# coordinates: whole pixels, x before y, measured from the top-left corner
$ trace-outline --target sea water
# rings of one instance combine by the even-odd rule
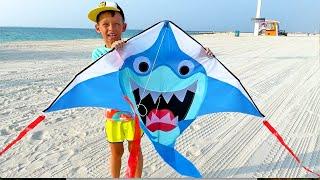
[[[64,40],[87,39],[97,39],[101,38],[100,34],[99,34],[93,29],[68,28],[46,28],[26,27],[0,27],[0,42],[26,41],[41,41],[60,40]],[[143,30],[128,30],[123,33],[123,38],[129,38],[137,34]]]
[[[40,41],[61,40],[65,40],[86,39],[101,39],[101,35],[95,31],[95,29],[68,28],[47,28],[27,27],[0,27],[0,42],[4,42],[25,41]],[[126,39],[138,34],[144,30],[127,30],[122,34],[122,38]],[[191,35],[200,33],[202,32],[196,31],[188,31],[187,33]]]
[[[101,39],[101,35],[96,32],[95,29],[64,28],[46,28],[24,27],[0,27],[0,61],[5,60],[45,60],[68,59],[91,59],[91,54],[93,49],[89,49],[80,51],[71,51],[53,50],[51,49],[38,51],[32,47],[31,49],[22,49],[18,47],[12,49],[12,47],[8,49],[1,46],[11,42],[28,41],[47,41],[66,40],[89,39]],[[138,34],[144,30],[126,30],[121,36],[126,39],[130,38]],[[196,33],[198,32],[187,32],[190,34]]]

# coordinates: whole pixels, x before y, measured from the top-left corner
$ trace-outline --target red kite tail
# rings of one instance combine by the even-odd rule
[[[7,145],[6,144],[5,148],[0,151],[0,156],[2,155],[8,150],[15,144],[19,141],[31,130],[46,118],[45,117],[44,115],[40,115],[39,117],[32,122],[24,129],[23,129],[17,137],[16,139],[15,139]]]
[[[138,115],[135,114],[134,121],[135,121],[134,125],[135,123],[134,139],[130,148],[130,153],[128,161],[128,165],[126,174],[127,178],[134,178],[137,167],[137,166],[139,159],[140,152],[141,132]],[[133,110],[134,110],[133,104],[131,102],[128,98],[129,97],[125,97],[125,99],[130,105]]]
[[[263,122],[264,126],[266,126],[268,129],[277,139],[285,148],[296,161],[298,164],[302,165],[302,166],[305,170],[318,176],[319,178],[320,176],[320,174],[318,173],[316,173],[311,170],[307,167],[303,166],[300,160],[297,156],[292,150],[285,142],[281,136],[276,130],[268,121],[264,120]]]

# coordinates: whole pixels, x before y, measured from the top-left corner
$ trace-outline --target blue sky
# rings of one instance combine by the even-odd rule
[[[167,19],[174,22],[185,30],[206,31],[230,31],[239,30],[243,32],[253,32],[253,24],[250,19],[255,16],[257,0],[160,0],[117,0],[118,4],[124,9],[128,25],[128,29],[144,29],[159,21]],[[93,23],[89,22],[87,18],[87,12],[96,6],[101,1],[93,0],[0,0],[0,26],[45,27],[93,28]],[[262,5],[261,16],[270,19],[275,19],[280,21],[280,28],[290,32],[319,32],[320,24],[320,0],[262,0]]]

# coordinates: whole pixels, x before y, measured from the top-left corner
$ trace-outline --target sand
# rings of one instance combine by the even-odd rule
[[[301,160],[304,165],[319,173],[320,169],[320,77],[319,36],[261,37],[244,36],[236,37],[230,34],[207,34],[193,36],[201,43],[212,50],[220,61],[226,65],[241,81],[267,119],[278,131]],[[78,72],[91,63],[90,57],[92,49],[101,44],[101,40],[74,40],[68,41],[14,42],[0,44],[0,148],[15,138],[21,130],[47,107]],[[219,113],[200,117],[190,126],[178,140],[176,146],[178,150],[195,164],[204,177],[235,178],[283,177],[317,177],[306,172],[287,152],[268,131],[257,118],[239,113]],[[17,144],[0,158],[0,177],[35,177],[104,178],[111,177],[108,164],[110,153],[108,144],[105,140],[103,110],[98,108],[80,108],[70,110],[48,113],[45,121],[29,133],[26,138]],[[161,160],[145,135],[142,140],[142,146],[144,157],[143,177],[153,177],[176,178],[182,177]],[[122,163],[121,177],[125,177],[126,164],[129,153],[125,152]]]

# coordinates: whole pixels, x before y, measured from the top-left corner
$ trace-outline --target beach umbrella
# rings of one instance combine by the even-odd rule
[[[48,108],[43,111],[45,113],[79,107],[97,107],[118,109],[124,111],[132,111],[135,115],[134,119],[136,123],[135,137],[129,158],[127,176],[133,177],[138,159],[140,140],[140,127],[151,141],[155,149],[165,162],[182,175],[194,177],[201,177],[200,173],[192,163],[175,149],[176,140],[198,116],[211,113],[228,112],[237,112],[255,116],[257,120],[260,120],[289,152],[297,162],[301,163],[299,159],[265,118],[237,77],[229,70],[215,57],[208,57],[203,46],[171,21],[163,21],[156,24],[137,35],[129,39],[123,49],[110,51],[76,75],[74,79],[69,83]],[[41,115],[26,128],[10,144],[0,151],[1,155],[44,119],[45,115]],[[302,166],[308,171],[313,173],[309,168]]]

